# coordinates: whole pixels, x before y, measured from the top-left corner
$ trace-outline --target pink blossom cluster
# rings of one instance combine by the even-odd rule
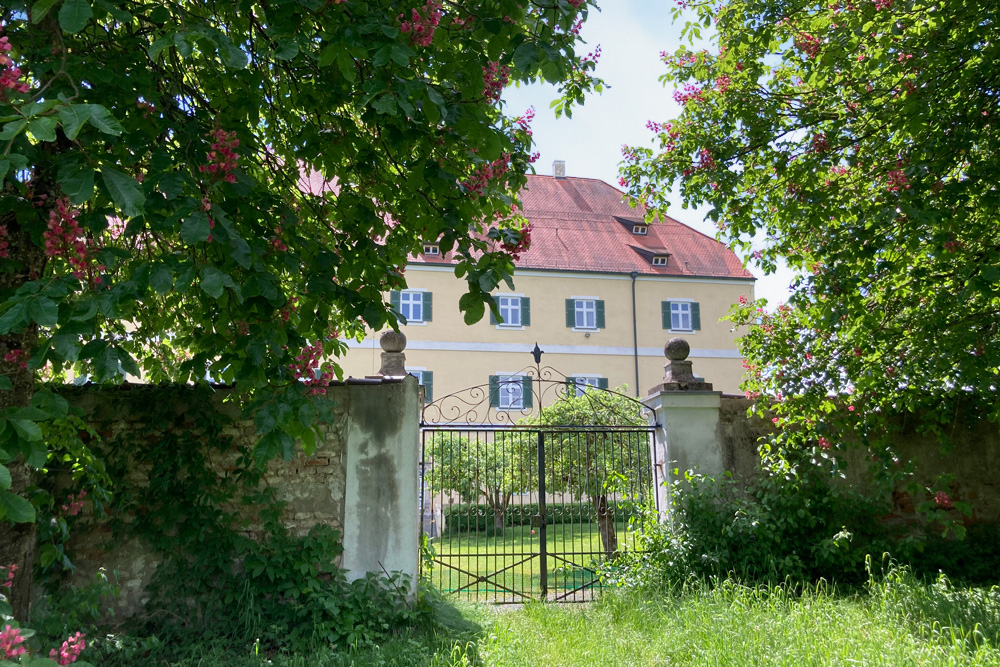
[[[807,33],[798,33],[795,38],[795,46],[811,58],[815,58],[819,51],[821,44],[821,40],[817,37]]]
[[[271,239],[271,244],[275,251],[282,252],[287,252],[287,245],[281,240],[280,236],[282,232],[282,226],[278,225],[275,229],[275,235]]]
[[[0,226],[0,258],[9,259],[9,241],[7,240],[9,237],[9,232],[7,227],[5,224]]]
[[[470,178],[462,183],[464,187],[476,196],[482,195],[490,181],[497,179],[507,172],[509,168],[510,154],[505,152],[498,160],[479,165]]]
[[[8,660],[13,660],[26,653],[26,648],[20,645],[26,640],[20,634],[20,628],[15,628],[8,624],[0,634],[0,658]]]
[[[73,275],[78,278],[82,277],[87,258],[87,249],[85,239],[76,219],[79,211],[71,207],[68,198],[64,197],[57,200],[54,208],[50,210],[48,228],[43,234],[46,255],[52,257],[62,256],[73,268]]]
[[[905,174],[901,169],[889,171],[887,177],[887,190],[891,192],[897,192],[910,187]]]
[[[505,66],[501,66],[498,62],[490,61],[487,65],[482,67],[484,82],[483,96],[495,103],[499,100],[503,89],[509,81],[509,67]]]
[[[595,65],[600,58],[602,54],[601,46],[599,43],[595,48],[593,52],[588,53],[585,57],[581,59],[581,64],[594,61]]]
[[[818,444],[822,449],[827,450],[831,448],[832,444],[830,440],[824,437],[820,437],[818,440]]]
[[[579,35],[582,27],[583,22],[583,18],[577,18],[574,22],[569,32],[574,35]]]
[[[723,75],[716,78],[715,85],[716,89],[721,93],[727,92],[731,84],[731,80],[729,76]]]
[[[295,357],[295,361],[288,366],[296,378],[311,388],[308,393],[315,395],[326,395],[326,388],[335,377],[332,367],[328,364],[320,364],[323,353],[322,343],[318,341],[312,345],[306,347]],[[332,331],[332,335],[336,336],[339,332]]]
[[[575,8],[579,8],[580,6],[584,4],[585,0],[568,0],[569,4]]]
[[[673,96],[675,101],[685,106],[688,102],[699,102],[703,100],[703,96],[704,94],[702,89],[692,84],[684,84],[683,91],[675,91]]]
[[[633,148],[626,144],[622,144],[621,151],[623,158],[630,161],[638,161],[638,155]]]
[[[875,7],[876,11],[881,11],[891,9],[894,3],[894,0],[875,0]]]
[[[240,156],[233,151],[239,144],[235,131],[227,132],[220,128],[211,131],[211,136],[214,140],[211,145],[211,149],[207,155],[208,164],[199,167],[200,172],[207,173],[228,183],[235,183],[235,176],[233,171]]]
[[[17,564],[10,564],[5,568],[7,572],[6,576],[6,580],[0,583],[0,587],[7,588],[8,590],[12,589],[13,585],[13,581],[18,568]]]
[[[694,169],[713,169],[717,166],[714,158],[709,150],[703,147],[699,152],[699,160]]]
[[[23,369],[27,368],[27,360],[28,358],[22,349],[14,349],[4,355],[4,360],[9,363],[17,364]]]
[[[516,118],[514,120],[521,130],[525,132],[528,136],[532,136],[532,130],[530,129],[530,125],[535,116],[535,108],[532,106],[525,111],[524,115]]]
[[[442,3],[438,0],[427,0],[422,8],[415,8],[411,10],[411,20],[403,20],[400,26],[401,32],[411,34],[411,45],[428,47],[432,42],[435,31],[440,22],[442,14]],[[400,14],[398,18],[402,19],[405,14]]]
[[[619,185],[623,188],[628,188],[629,186],[629,181],[624,177],[620,177],[619,180]]]
[[[950,509],[953,507],[952,502],[949,496],[946,492],[940,491],[935,494],[935,502],[937,506],[946,509]]]
[[[506,242],[502,243],[502,247],[515,261],[520,259],[522,253],[530,249],[531,243],[531,236],[532,226],[530,221],[527,226],[522,229],[519,241],[515,244],[511,244]]]
[[[49,657],[60,665],[68,665],[76,661],[85,648],[84,633],[78,632],[69,637],[64,641],[59,649],[50,649]]]
[[[70,493],[66,501],[68,502],[61,506],[62,512],[67,516],[77,516],[83,508],[84,504],[84,499],[88,493],[84,490],[75,495]]]
[[[21,69],[15,66],[13,61],[8,54],[13,49],[7,36],[1,36],[0,41],[0,72],[0,94],[6,100],[6,91],[9,90],[20,93],[27,93],[30,86],[26,83],[18,82],[22,75]],[[0,30],[4,29],[1,23],[0,25]]]

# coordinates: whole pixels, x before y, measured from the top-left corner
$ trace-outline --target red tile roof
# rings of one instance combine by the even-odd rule
[[[527,187],[521,193],[523,213],[532,225],[531,246],[516,263],[517,268],[616,273],[636,272],[647,275],[715,277],[742,279],[754,279],[734,253],[717,241],[669,217],[651,223],[645,236],[632,234],[633,224],[645,224],[643,208],[633,209],[622,201],[623,192],[597,179],[529,175]],[[416,261],[431,263],[447,262],[449,258],[420,255]],[[652,266],[653,255],[668,255],[667,266]]]

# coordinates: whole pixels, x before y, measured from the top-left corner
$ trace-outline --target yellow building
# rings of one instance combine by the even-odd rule
[[[491,385],[492,407],[513,410],[532,407],[519,379],[534,362],[530,353],[536,342],[544,352],[542,363],[577,382],[612,387],[627,383],[642,396],[662,379],[663,345],[672,336],[688,339],[696,373],[724,392],[737,392],[743,370],[731,325],[721,319],[742,294],[752,299],[755,280],[735,255],[719,242],[668,217],[647,226],[642,212],[623,204],[620,190],[595,179],[531,176],[522,197],[523,213],[531,223],[531,246],[516,263],[515,289],[495,291],[503,322],[490,317],[468,327],[457,305],[467,283],[455,277],[451,258],[431,243],[406,268],[407,289],[391,294],[391,303],[408,321],[401,329],[407,337],[406,367],[424,383],[430,401],[475,385]],[[378,372],[381,352],[375,335],[354,347],[341,363],[347,375],[358,377]]]

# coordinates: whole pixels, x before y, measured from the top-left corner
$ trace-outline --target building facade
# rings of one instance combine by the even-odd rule
[[[596,179],[532,176],[521,196],[524,214],[531,223],[531,247],[517,260],[513,291],[503,285],[495,293],[501,317],[490,315],[472,326],[466,325],[457,304],[467,284],[456,277],[449,256],[431,243],[406,266],[407,289],[390,294],[391,305],[406,319],[406,368],[424,384],[428,401],[474,386],[488,387],[491,406],[502,411],[534,408],[524,380],[526,369],[535,365],[530,352],[536,343],[544,353],[542,363],[573,379],[576,384],[610,387],[628,384],[632,393],[643,394],[662,379],[663,345],[670,337],[681,336],[689,341],[696,371],[724,392],[736,392],[744,371],[731,324],[719,321],[742,295],[752,299],[755,280],[731,251],[717,241],[668,217],[647,225],[643,212],[622,203],[622,191]],[[373,375],[379,370],[381,350],[376,336],[370,336],[340,361],[347,376]]]

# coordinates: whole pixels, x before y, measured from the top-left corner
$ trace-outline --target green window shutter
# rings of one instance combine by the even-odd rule
[[[661,301],[662,327],[664,329],[671,329],[671,301]]]
[[[530,299],[527,297],[523,297],[520,299],[521,313],[521,324],[526,327],[530,325]]]
[[[489,393],[490,407],[495,408],[499,408],[500,402],[499,377],[492,374],[489,378]]]
[[[574,299],[566,299],[565,303],[566,307],[566,327],[573,328],[576,324],[576,303]]]
[[[495,325],[499,324],[499,321],[496,312],[495,314],[492,308],[490,308],[490,323],[491,325]]]
[[[608,389],[609,387],[609,383],[607,378],[599,378],[598,381],[598,388],[603,389]]]
[[[428,322],[432,321],[432,313],[433,311],[432,292],[423,292],[423,321]]]
[[[701,330],[700,309],[700,303],[691,303],[690,306],[691,314],[692,330]]]
[[[422,371],[421,378],[425,391],[425,403],[429,403],[433,402],[433,371]]]
[[[532,377],[524,376],[521,378],[522,388],[522,406],[525,408],[531,408],[533,404]]]
[[[602,300],[598,300],[595,302],[596,308],[596,327],[599,329],[604,329],[606,325],[605,320],[605,302]]]
[[[393,312],[396,313],[397,317],[400,315],[400,290],[392,290],[390,293],[390,305]]]

